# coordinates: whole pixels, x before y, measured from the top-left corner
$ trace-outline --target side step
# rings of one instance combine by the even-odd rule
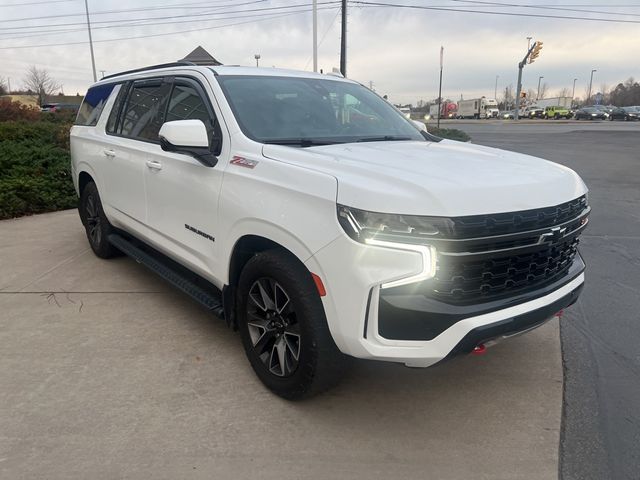
[[[127,255],[145,266],[194,299],[217,316],[224,319],[224,309],[220,290],[210,283],[158,252],[147,247],[141,248],[135,243],[118,234],[110,234],[108,238],[110,243]]]

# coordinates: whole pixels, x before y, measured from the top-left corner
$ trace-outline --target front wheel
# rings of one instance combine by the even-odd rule
[[[308,397],[326,390],[339,380],[345,364],[345,358],[335,344],[328,327],[322,303],[311,274],[300,262],[289,253],[281,250],[269,250],[258,254],[248,261],[240,276],[236,301],[238,326],[246,354],[255,372],[265,386],[281,397],[292,400]]]

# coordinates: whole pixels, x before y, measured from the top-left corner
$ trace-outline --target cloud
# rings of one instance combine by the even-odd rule
[[[383,8],[359,8],[354,6],[350,8],[348,38],[348,75],[366,85],[371,80],[378,92],[388,94],[392,100],[405,103],[437,97],[439,46],[445,46],[445,62],[443,80],[443,96],[454,99],[493,94],[497,75],[499,91],[516,82],[518,62],[525,53],[528,35],[545,42],[539,60],[524,69],[524,89],[537,87],[538,76],[542,76],[552,92],[571,85],[577,77],[577,95],[585,89],[591,69],[597,69],[593,85],[605,83],[611,86],[631,76],[640,77],[640,39],[637,34],[639,24],[617,24],[462,13]],[[254,53],[261,53],[261,65],[298,69],[311,68],[311,14],[303,14],[217,29],[144,39],[95,44],[96,67],[109,73],[178,59],[200,44],[224,63],[252,65]],[[67,93],[83,92],[92,81],[88,44],[9,50],[0,50],[0,76],[10,76],[14,86],[18,86],[26,68],[32,64],[46,67],[63,84]],[[320,11],[319,36],[327,35],[319,49],[319,64],[326,71],[339,65],[339,20],[336,9]],[[220,24],[240,22],[242,18],[227,21],[119,29],[95,29],[94,40],[186,30]],[[7,18],[78,12],[78,5],[71,2],[7,11]],[[62,35],[6,41],[3,45],[28,45],[86,40],[86,31]],[[112,10],[154,5],[146,0],[127,1],[89,2],[93,10]],[[305,0],[287,2],[273,0],[245,7],[233,7],[234,10],[309,3]],[[574,12],[505,8],[501,11],[568,15],[590,15]],[[640,20],[640,16],[633,17],[640,9],[600,7],[599,10],[614,11],[627,14],[616,18]],[[490,9],[442,0],[437,4],[481,10]],[[147,16],[159,16],[157,12],[131,13],[130,20]],[[115,19],[123,16],[99,15],[100,20]],[[401,3],[425,4],[416,0],[397,0]],[[44,20],[35,20],[27,24],[36,25]],[[0,39],[8,37],[6,32],[0,34]],[[28,22],[17,22],[10,25],[22,25]],[[194,13],[193,9],[179,13]]]

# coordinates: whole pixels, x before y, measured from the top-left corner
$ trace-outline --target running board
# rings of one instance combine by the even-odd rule
[[[217,316],[224,319],[224,310],[221,293],[217,288],[205,280],[193,274],[183,267],[160,253],[150,249],[142,249],[131,241],[118,234],[110,234],[108,238],[109,242],[125,254],[142,264],[185,293]],[[196,283],[197,281],[211,287],[206,289]]]

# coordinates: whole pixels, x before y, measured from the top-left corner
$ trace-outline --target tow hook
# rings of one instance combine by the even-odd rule
[[[471,353],[475,355],[481,355],[485,353],[486,351],[486,347],[484,344],[480,344],[475,347],[474,348]]]

